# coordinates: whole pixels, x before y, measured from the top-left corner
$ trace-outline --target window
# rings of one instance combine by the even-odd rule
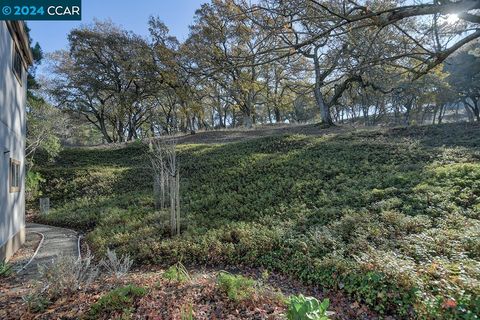
[[[17,48],[15,47],[14,46],[13,61],[13,71],[18,80],[20,84],[21,86],[22,84],[23,69],[22,62],[22,58]]]
[[[15,159],[10,159],[10,180],[9,178],[10,184],[10,192],[19,192],[20,190],[20,161],[14,160]]]

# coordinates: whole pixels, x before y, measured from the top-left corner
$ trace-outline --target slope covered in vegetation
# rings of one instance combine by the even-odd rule
[[[152,176],[147,155],[148,147],[141,143],[112,148],[73,148],[64,150],[58,160],[41,168],[41,174],[46,180],[43,193],[50,197],[54,208],[50,214],[39,218],[42,222],[88,230],[88,240],[95,250],[105,251],[107,247],[132,255],[137,263],[171,264],[180,260],[189,264],[263,266],[327,288],[340,289],[371,306],[380,313],[420,317],[477,319],[480,306],[480,126],[468,124],[458,124],[403,129],[361,130],[349,132],[338,131],[323,135],[282,135],[224,144],[182,144],[178,146],[180,154],[183,233],[178,237],[169,237],[167,214],[153,210]]]

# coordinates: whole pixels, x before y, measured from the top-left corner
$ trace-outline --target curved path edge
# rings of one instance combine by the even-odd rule
[[[39,224],[33,223],[26,223],[26,231],[29,232],[42,234],[44,237],[41,245],[38,250],[29,263],[23,267],[20,273],[23,275],[36,274],[39,265],[44,265],[53,261],[57,256],[69,256],[78,257],[79,254],[77,246],[78,238],[78,233],[74,230]]]

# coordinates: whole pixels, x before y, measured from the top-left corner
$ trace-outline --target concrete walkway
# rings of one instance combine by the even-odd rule
[[[44,225],[32,223],[27,223],[26,228],[26,232],[36,232],[44,235],[44,240],[37,254],[27,268],[21,271],[19,275],[24,276],[32,276],[36,274],[38,269],[38,265],[44,265],[53,261],[57,256],[61,255],[65,256],[70,255],[78,258],[78,250],[77,245],[78,237],[78,233],[72,230],[68,229]]]

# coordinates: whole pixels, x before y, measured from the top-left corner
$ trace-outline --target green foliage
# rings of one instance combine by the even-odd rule
[[[65,121],[64,116],[60,111],[49,104],[42,98],[37,97],[30,93],[28,96],[27,120],[28,124],[26,142],[26,157],[30,164],[33,165],[35,156],[38,151],[41,151],[47,160],[51,161],[59,154],[62,148],[61,146],[59,137],[62,126]]]
[[[40,293],[38,292],[34,292],[28,294],[24,296],[22,296],[22,298],[26,305],[29,312],[33,312],[33,313],[45,311],[47,307],[51,304],[51,301],[46,297]]]
[[[189,274],[187,269],[185,267],[181,262],[178,262],[178,263],[170,267],[164,272],[162,276],[166,279],[172,281],[176,281],[181,283],[184,282],[191,280],[191,278]]]
[[[28,170],[25,181],[26,191],[26,201],[28,202],[32,202],[32,201],[41,197],[42,193],[40,189],[40,184],[46,181],[47,180],[43,179],[40,173],[30,170]]]
[[[136,300],[146,295],[147,291],[145,288],[134,286],[129,284],[128,286],[117,288],[111,291],[100,298],[96,303],[92,305],[89,315],[91,319],[96,319],[102,315],[107,316],[115,313],[117,316],[119,312],[123,318],[131,314],[132,314],[134,306]]]
[[[3,262],[1,263],[0,264],[0,278],[5,278],[10,276],[13,272],[12,266],[10,264]]]
[[[254,280],[240,275],[234,275],[224,272],[219,272],[217,279],[217,284],[220,290],[227,295],[227,297],[233,301],[238,302],[251,299],[255,293],[255,284],[256,284]]]
[[[325,299],[320,303],[316,298],[312,297],[306,297],[302,295],[292,296],[291,295],[288,307],[287,316],[288,320],[328,320],[327,312],[329,305],[329,300]]]
[[[188,224],[181,237],[169,237],[167,212],[155,212],[153,202],[153,182],[144,145],[132,144],[122,148],[66,148],[55,163],[47,163],[38,170],[47,181],[41,190],[51,197],[54,208],[48,216],[40,217],[42,222],[89,230],[88,240],[101,255],[110,247],[120,254],[129,254],[139,263],[174,264],[180,260],[186,264],[259,266],[291,275],[308,283],[321,283],[325,288],[341,289],[381,313],[442,319],[465,318],[480,313],[478,299],[480,292],[478,266],[480,247],[480,151],[479,126],[459,124],[379,131],[373,130],[317,137],[295,135],[271,137],[229,144],[179,145],[182,205]]]
[[[191,304],[189,304],[181,306],[181,311],[180,309],[181,315],[181,320],[194,320],[194,317],[193,308]]]

